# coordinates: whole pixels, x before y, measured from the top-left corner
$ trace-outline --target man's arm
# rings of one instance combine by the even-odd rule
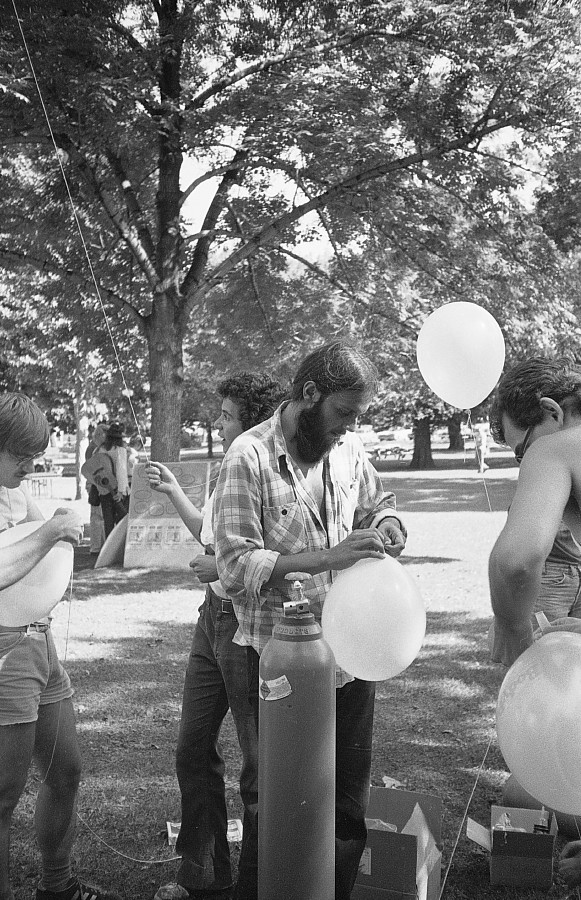
[[[489,559],[489,579],[492,607],[495,617],[493,660],[509,666],[532,642],[532,626],[531,621],[536,600],[540,590],[543,565],[551,549],[571,493],[572,484],[570,467],[561,452],[552,453],[544,441],[540,440],[530,448],[522,462],[514,500],[511,504],[506,523],[494,546]]]
[[[168,496],[181,519],[195,539],[200,541],[201,530],[203,521],[203,515],[188,498],[170,469],[161,463],[152,461],[146,466],[145,473],[153,490]]]

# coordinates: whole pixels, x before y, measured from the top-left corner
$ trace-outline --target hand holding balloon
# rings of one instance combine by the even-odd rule
[[[24,523],[8,529],[0,534],[0,553],[9,548],[12,565],[22,569],[23,561],[25,574],[0,591],[0,624],[10,627],[29,624],[49,614],[64,594],[72,573],[74,555],[71,540],[76,542],[83,527],[75,513],[67,511],[67,515],[60,513],[46,522],[42,520]],[[30,561],[36,557],[38,561],[31,566]]]
[[[82,520],[76,512],[68,508],[59,508],[53,513],[53,518],[46,523],[48,527],[54,526],[55,536],[55,540],[65,541],[75,545],[79,544],[84,532],[84,528]]]
[[[405,548],[406,539],[402,531],[398,520],[391,518],[385,518],[377,527],[382,537],[386,553],[392,557],[397,557],[402,553]]]
[[[357,529],[352,532],[342,541],[330,549],[328,555],[329,564],[328,568],[335,571],[339,571],[350,567],[358,561],[366,559],[381,559],[385,557],[385,549],[384,540],[380,532],[376,527],[367,529]]]
[[[363,680],[378,681],[394,677],[410,665],[419,653],[425,633],[426,616],[421,597],[415,583],[400,563],[388,556],[381,559],[368,559],[360,561],[338,575],[325,598],[322,617],[323,636],[333,651],[337,663],[350,674]]]

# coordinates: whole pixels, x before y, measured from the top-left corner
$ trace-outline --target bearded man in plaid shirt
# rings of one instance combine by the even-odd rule
[[[304,572],[312,576],[303,585],[313,613],[320,623],[324,600],[335,572],[349,567],[359,560],[399,555],[405,546],[405,527],[395,511],[395,495],[384,491],[379,476],[367,458],[362,443],[350,430],[367,410],[377,388],[378,372],[365,356],[349,344],[336,342],[319,347],[304,360],[292,383],[291,400],[282,404],[271,418],[237,438],[225,456],[216,490],[215,513],[215,551],[220,581],[233,602],[239,626],[234,642],[247,646],[250,694],[258,718],[258,659],[292,594],[288,573]],[[337,722],[336,763],[336,900],[349,900],[366,840],[365,815],[369,794],[375,685],[338,670],[336,700]],[[238,878],[235,900],[257,900],[257,839],[246,845],[254,860],[244,859],[245,879]]]

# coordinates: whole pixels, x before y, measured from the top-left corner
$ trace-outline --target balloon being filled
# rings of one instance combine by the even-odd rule
[[[71,544],[60,540],[52,548],[28,574],[10,586],[0,591],[0,625],[11,627],[29,624],[48,615],[65,593],[72,573],[74,552]],[[0,549],[15,543],[30,535],[42,525],[43,520],[23,523],[0,533]]]
[[[453,406],[463,409],[471,409],[487,398],[500,378],[505,358],[505,343],[500,327],[491,314],[477,304],[461,301],[447,304],[439,308],[426,319],[418,336],[416,348],[418,366],[427,385],[443,400]]]
[[[574,815],[581,815],[581,635],[570,632],[552,632],[541,637],[519,657],[506,674],[499,693],[496,716],[499,745],[508,767],[524,789],[549,808]]]
[[[401,564],[391,557],[363,560],[338,574],[325,599],[322,618],[323,636],[333,651],[337,664],[354,676],[363,680],[380,681],[394,677],[410,665],[419,653],[425,633],[426,615],[420,594],[414,582]]]

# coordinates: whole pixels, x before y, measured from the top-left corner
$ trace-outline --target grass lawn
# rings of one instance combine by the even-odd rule
[[[473,790],[468,815],[486,825],[491,803],[498,802],[506,771],[495,739],[479,772],[490,738],[494,736],[495,701],[504,671],[489,662],[486,639],[490,616],[486,577],[487,555],[503,523],[517,471],[505,458],[494,461],[484,479],[474,472],[472,460],[448,465],[442,454],[440,467],[433,472],[411,473],[404,464],[389,463],[382,467],[385,484],[395,491],[409,529],[408,547],[402,561],[417,581],[428,610],[427,638],[418,658],[401,676],[377,685],[373,784],[381,785],[384,774],[399,780],[409,789],[437,794],[444,800],[443,875],[449,867],[443,900],[566,897],[564,886],[554,886],[549,894],[490,887],[487,855],[467,839],[462,822]],[[179,820],[179,794],[173,767],[183,679],[197,608],[204,594],[188,572],[144,570],[92,569],[87,547],[79,548],[70,602],[61,603],[55,612],[54,632],[73,683],[84,767],[75,855],[79,872],[86,879],[118,890],[126,900],[150,900],[160,884],[174,880],[177,866],[166,840],[166,820]],[[17,811],[13,831],[13,878],[16,900],[29,898],[38,876],[38,859],[31,825],[37,782],[32,774]],[[237,788],[239,761],[233,724],[228,716],[223,732],[231,817],[242,817]],[[58,500],[46,501],[47,512],[59,504]]]

